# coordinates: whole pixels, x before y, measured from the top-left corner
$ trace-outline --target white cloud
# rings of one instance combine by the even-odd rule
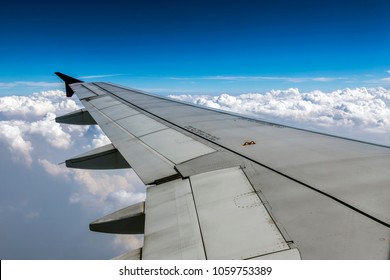
[[[63,114],[70,111],[76,110],[81,107],[73,100],[65,97],[65,92],[57,90],[40,92],[25,96],[10,96],[0,97],[0,141],[6,144],[11,152],[14,159],[25,163],[26,165],[31,166],[33,159],[32,153],[34,149],[33,143],[37,135],[42,140],[51,146],[60,149],[67,149],[71,146],[72,140],[71,133],[76,130],[78,133],[85,132],[86,128],[74,128],[74,126],[67,126],[64,131],[62,126],[54,121],[56,114]],[[39,144],[35,141],[38,145],[43,146]]]
[[[98,196],[102,198],[107,196],[111,193],[119,189],[128,187],[128,183],[125,177],[117,175],[110,176],[104,172],[83,170],[76,169],[74,172],[74,179],[82,185],[86,187],[87,191],[92,194]]]
[[[140,180],[136,176],[132,170],[120,171],[112,171],[90,170],[74,169],[66,168],[64,164],[55,164],[45,159],[38,159],[39,163],[47,173],[53,176],[65,178],[75,182],[81,187],[68,198],[71,203],[78,203],[93,207],[99,207],[101,212],[105,214],[115,211],[119,209],[144,200],[145,197],[143,185]]]
[[[28,119],[42,117],[49,113],[55,113],[59,114],[71,111],[76,110],[81,107],[72,99],[66,98],[64,92],[59,90],[52,90],[50,91],[45,91],[40,93],[36,93],[26,96],[10,96],[0,97],[0,113],[4,116],[10,118],[19,118]]]
[[[63,176],[68,179],[69,179],[69,176],[67,176],[71,173],[70,169],[68,169],[62,164],[54,164],[49,161],[45,159],[38,159],[39,164],[43,167],[46,172],[53,176]]]
[[[92,140],[92,146],[93,148],[97,148],[111,143],[111,142],[107,136],[102,132],[100,128],[97,129],[100,131],[100,134],[95,134],[93,139]]]
[[[56,164],[74,155],[83,152],[87,149],[95,148],[106,144],[110,142],[100,129],[88,126],[62,125],[55,122],[55,117],[80,108],[80,104],[73,99],[66,98],[64,91],[45,91],[25,96],[12,96],[0,97],[0,143],[8,148],[13,159],[33,169],[42,169],[50,176],[56,177],[60,181],[66,180],[71,190],[68,200],[70,204],[79,204],[84,209],[97,217],[104,215],[143,200],[145,196],[144,186],[132,170],[102,171],[69,169],[63,164]],[[113,237],[111,243],[113,249],[132,248],[142,243],[142,237]],[[51,211],[45,208],[38,211],[29,211],[23,216],[28,219],[35,219],[40,217],[40,211]],[[93,135],[89,139],[85,135]],[[44,182],[44,177],[39,180]]]
[[[107,171],[76,169],[66,168],[64,164],[55,164],[45,159],[38,159],[39,164],[43,167],[46,172],[53,176],[61,177],[73,180],[81,186],[77,193],[73,193],[70,202],[74,203],[91,204],[91,201],[100,207],[107,207],[103,212],[108,213],[129,205],[144,200],[144,191],[138,187],[143,186],[132,170],[120,171]]]
[[[144,200],[144,189],[143,185],[132,170],[122,171],[100,171],[86,170],[72,169],[72,179],[81,186],[77,193],[72,195],[71,202],[76,202],[76,198],[78,203],[92,207],[98,207],[102,213],[107,214],[140,201]]]
[[[115,235],[113,242],[114,246],[117,248],[118,252],[124,253],[124,251],[129,251],[137,249],[143,246],[143,236],[141,235]]]
[[[127,207],[128,206],[145,200],[145,194],[142,190],[137,192],[133,186],[130,190],[125,190],[129,188],[126,188],[120,189],[116,191],[110,193],[106,198],[106,213],[109,213],[121,208]],[[131,185],[135,184],[130,181],[128,183],[130,187]]]
[[[88,130],[90,126],[86,125],[66,125],[62,126],[63,129],[73,135],[77,135],[78,137],[82,137],[87,130],[88,132]],[[100,137],[100,135],[95,136],[98,137]]]
[[[30,123],[30,127],[29,132],[40,135],[52,146],[56,148],[68,149],[71,144],[71,135],[63,131],[62,127],[54,121],[56,115],[52,113],[48,113],[43,120],[38,121]]]
[[[49,112],[54,112],[56,108],[52,102],[46,98],[42,97],[32,96],[7,96],[0,98],[0,111],[3,115],[10,116],[21,116],[25,117],[32,116],[42,116]]]
[[[50,175],[64,178],[75,181],[80,187],[77,192],[73,193],[69,200],[73,203],[79,203],[93,207],[100,207],[102,212],[112,211],[143,199],[144,193],[142,189],[136,190],[139,186],[143,186],[132,171],[120,172],[111,172],[69,169],[62,165],[55,164],[47,158],[45,152],[50,152],[50,149],[43,149],[45,143],[54,148],[68,150],[71,146],[73,141],[77,141],[79,149],[84,146],[89,149],[94,148],[110,143],[108,139],[99,128],[92,130],[94,133],[93,138],[89,140],[90,144],[80,145],[85,142],[84,135],[90,126],[59,125],[54,119],[58,115],[79,109],[80,105],[72,99],[66,98],[64,91],[46,91],[40,93],[36,93],[26,96],[9,96],[0,98],[0,115],[3,119],[0,123],[0,141],[6,144],[14,159],[22,162],[30,166],[35,161],[33,152],[35,148],[40,150],[37,161],[42,168]]]
[[[100,128],[101,127],[95,127],[97,132],[97,134],[93,134],[91,140],[88,144],[83,146],[84,149],[88,149],[89,150],[104,146],[105,145],[110,144],[111,142],[108,137],[104,134]]]
[[[30,167],[33,161],[32,153],[34,149],[33,141],[37,144],[37,141],[33,140],[38,136],[51,146],[60,149],[67,149],[70,147],[72,139],[70,134],[63,131],[62,127],[58,124],[54,122],[55,115],[49,112],[46,117],[40,121],[30,122],[23,120],[12,120],[0,121],[0,141],[6,144],[11,152],[15,160],[23,162]],[[38,145],[43,146],[40,142]]]
[[[101,171],[73,169],[66,168],[64,164],[55,164],[45,159],[38,159],[39,163],[47,173],[53,176],[60,177],[76,182],[81,187],[69,197],[69,203],[77,203],[94,208],[99,208],[99,211],[103,214],[107,214],[141,201],[145,199],[144,187],[132,170],[120,171]]]
[[[22,121],[0,121],[0,141],[6,144],[11,152],[13,159],[20,162],[24,162],[27,166],[31,166],[33,159],[31,153],[33,149],[33,144],[29,141],[24,139],[25,123]]]

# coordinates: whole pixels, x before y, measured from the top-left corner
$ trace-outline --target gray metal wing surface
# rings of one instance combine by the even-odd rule
[[[145,259],[390,259],[390,149],[387,147],[289,127],[169,99],[109,83],[88,83],[57,73],[65,81],[68,97],[75,93],[85,108],[74,113],[57,118],[57,122],[77,124],[98,124],[113,143],[66,161],[68,167],[97,169],[116,168],[132,168],[147,187],[145,202],[137,203],[90,223],[91,230],[123,234],[144,234],[144,246],[137,250],[124,254],[121,258]]]

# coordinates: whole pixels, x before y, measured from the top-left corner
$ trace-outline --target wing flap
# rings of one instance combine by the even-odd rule
[[[199,218],[200,225],[208,259],[248,259],[267,254],[289,249],[288,245],[269,214],[240,167],[233,167],[209,172],[196,175],[190,177],[192,187]]]
[[[205,259],[205,255],[194,202],[192,195],[190,184],[188,179],[182,180],[181,179],[155,186],[152,186],[147,189],[147,195],[145,207],[145,227],[144,246],[142,250],[142,259]]]

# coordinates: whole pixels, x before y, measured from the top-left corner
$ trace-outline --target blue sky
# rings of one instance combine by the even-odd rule
[[[63,84],[53,73],[57,70],[87,81],[109,81],[163,95],[183,95],[176,98],[247,114],[246,108],[252,108],[251,113],[312,128],[378,142],[389,146],[390,124],[390,2],[374,0],[368,1],[228,1],[150,1],[2,1],[0,12],[0,166],[2,173],[0,188],[0,259],[105,259],[113,257],[138,244],[138,239],[113,237],[89,232],[88,222],[142,198],[144,187],[131,171],[111,172],[74,171],[57,164],[70,157],[87,151],[106,141],[98,128],[79,128],[55,125],[54,116],[78,109],[77,98],[65,99],[64,93],[54,90],[64,90]],[[256,95],[244,95],[258,92],[268,94]]]
[[[390,35],[390,19],[387,12],[390,7],[389,1],[214,1],[113,1],[72,1],[9,1],[3,5],[0,14],[0,27],[2,38],[0,49],[0,91],[3,95],[8,93],[23,94],[33,86],[37,88],[53,87],[58,80],[52,73],[59,70],[78,77],[118,75],[85,80],[107,80],[161,93],[179,92],[206,93],[237,93],[294,87],[302,89],[331,89],[361,86],[388,86],[390,75]]]

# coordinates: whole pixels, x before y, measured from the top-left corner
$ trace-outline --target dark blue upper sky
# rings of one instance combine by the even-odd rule
[[[166,88],[181,90],[187,89],[200,92],[219,88],[237,92],[275,88],[295,87],[306,88],[329,88],[361,86],[385,86],[389,84],[390,71],[390,1],[367,1],[247,1],[212,0],[202,1],[75,1],[12,1],[2,4],[0,11],[0,28],[2,36],[0,47],[0,86],[3,94],[8,85],[8,92],[16,92],[14,81],[55,82],[59,81],[51,74],[55,71],[62,71],[75,76],[88,76],[118,74],[123,75],[106,78],[114,82],[126,82],[135,87],[160,90]]]

